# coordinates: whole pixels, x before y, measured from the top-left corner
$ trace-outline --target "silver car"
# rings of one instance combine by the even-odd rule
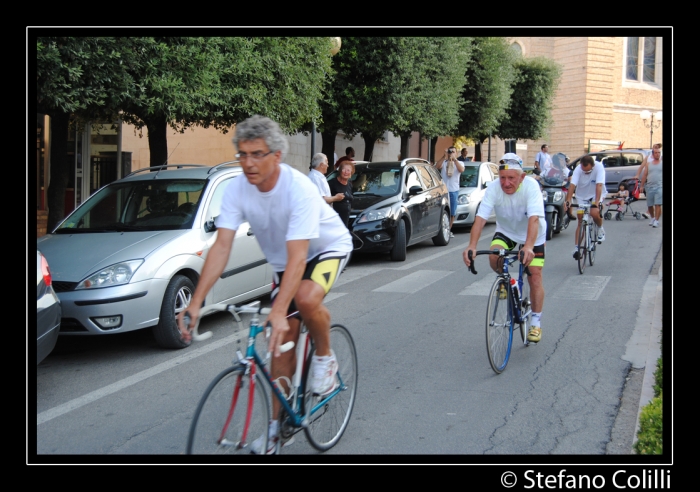
[[[478,209],[486,190],[487,185],[498,178],[498,165],[490,162],[470,161],[463,162],[465,168],[460,177],[460,188],[458,197],[456,215],[452,226],[472,226]],[[487,222],[496,222],[495,211]]]
[[[175,316],[188,306],[208,252],[216,237],[215,218],[219,215],[225,187],[243,172],[235,161],[211,167],[196,165],[170,165],[139,170],[98,190],[55,228],[53,232],[38,239],[37,247],[51,263],[54,287],[62,303],[63,313],[60,335],[99,335],[120,333],[151,327],[157,343],[166,348],[183,348],[189,345],[181,340]],[[266,260],[251,229],[246,222],[237,231],[233,249],[224,272],[206,297],[205,304],[245,302],[271,292],[272,269]]]
[[[52,274],[46,259],[37,249],[37,365],[41,362],[51,353],[55,346],[58,338],[61,315],[61,304],[52,286]]]

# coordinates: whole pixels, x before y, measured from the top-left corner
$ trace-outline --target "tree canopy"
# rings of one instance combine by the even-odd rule
[[[562,69],[560,65],[551,59],[540,57],[534,58],[522,58],[517,61],[514,66],[516,73],[510,104],[503,119],[494,133],[502,139],[530,139],[535,140],[543,137],[552,122],[552,116],[553,102],[561,76]]]
[[[505,115],[513,92],[512,85],[515,79],[516,73],[514,66],[517,56],[511,48],[506,38],[498,37],[474,37],[472,43],[472,55],[466,66],[465,76],[466,82],[462,95],[464,102],[460,109],[459,121],[454,134],[476,141],[476,160],[481,160],[480,151],[480,145],[496,128]]]

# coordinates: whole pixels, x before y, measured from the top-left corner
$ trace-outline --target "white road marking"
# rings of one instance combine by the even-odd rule
[[[373,290],[373,292],[391,292],[414,293],[434,283],[452,273],[453,271],[419,270],[397,280],[389,283],[383,286]]]

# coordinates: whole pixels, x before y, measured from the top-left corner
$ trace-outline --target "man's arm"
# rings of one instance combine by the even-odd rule
[[[309,240],[306,239],[302,240],[291,240],[286,242],[287,250],[287,263],[281,283],[270,313],[265,321],[271,323],[272,327],[268,350],[273,353],[276,358],[280,355],[280,346],[286,333],[289,329],[287,317],[288,308],[297,292],[301,283],[302,277],[306,267],[306,262],[309,245]]]
[[[191,338],[190,330],[194,328],[199,318],[200,309],[209,291],[218,279],[223,271],[228,261],[235,237],[236,231],[231,229],[219,228],[217,231],[217,238],[207,254],[197,286],[187,309],[179,313],[177,317],[178,325],[184,341]],[[182,319],[186,311],[189,313],[191,320],[189,327],[184,327]]]
[[[564,205],[564,209],[567,213],[570,207],[571,207],[570,202],[571,204],[571,199],[576,188],[576,185],[570,182],[569,184],[567,193]]]
[[[457,169],[459,172],[460,173],[464,171],[465,167],[463,163],[463,161],[457,160],[455,161]]]
[[[533,215],[528,218],[528,224],[526,240],[522,248],[523,254],[523,265],[528,266],[535,257],[534,248],[535,242],[537,238],[539,230],[539,216]]]

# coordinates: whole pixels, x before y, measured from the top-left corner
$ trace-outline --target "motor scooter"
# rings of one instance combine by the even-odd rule
[[[543,191],[543,198],[546,191],[545,208],[545,216],[547,224],[546,240],[552,240],[553,234],[557,234],[568,227],[571,217],[563,210],[569,183],[568,179],[570,172],[566,165],[566,155],[562,153],[557,153],[552,156],[552,165],[550,169],[539,176],[540,185]]]

